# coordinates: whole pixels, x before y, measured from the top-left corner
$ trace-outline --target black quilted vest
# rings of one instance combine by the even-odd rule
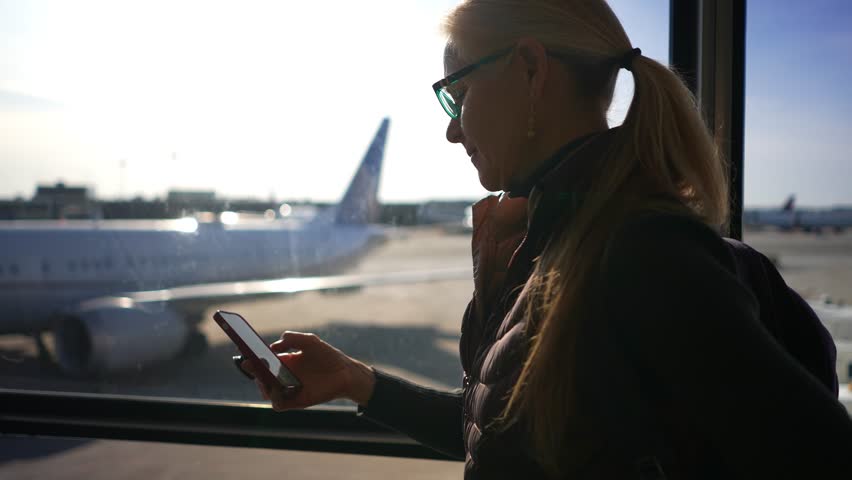
[[[464,439],[467,451],[465,473],[465,479],[494,478],[544,478],[544,472],[532,458],[522,425],[516,424],[506,428],[495,428],[494,420],[503,412],[507,398],[520,373],[527,351],[526,333],[522,322],[526,296],[523,289],[532,271],[534,260],[542,251],[556,228],[565,228],[570,222],[570,212],[578,206],[581,196],[576,189],[567,188],[576,182],[591,161],[602,153],[613,131],[581,138],[565,146],[545,163],[546,175],[533,175],[536,183],[512,191],[511,197],[517,192],[526,197],[533,188],[526,231],[514,238],[505,240],[499,247],[513,251],[504,277],[495,283],[491,278],[477,279],[477,290],[486,289],[490,295],[484,296],[476,292],[463,317],[460,355],[465,374],[463,385],[464,415]],[[477,210],[484,210],[483,202],[474,206],[474,226],[478,226]],[[475,278],[479,269],[476,263],[478,245],[474,245]],[[560,188],[543,188],[552,182]]]

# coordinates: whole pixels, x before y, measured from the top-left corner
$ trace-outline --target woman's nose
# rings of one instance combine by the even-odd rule
[[[447,128],[446,135],[447,140],[451,143],[461,143],[463,139],[463,133],[460,124],[460,120],[457,118],[450,120]]]

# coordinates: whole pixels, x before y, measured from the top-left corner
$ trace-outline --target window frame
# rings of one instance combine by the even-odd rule
[[[237,402],[21,390],[0,388],[0,434],[14,434],[162,442],[220,446],[286,449],[333,453],[361,454],[425,459],[456,460],[419,444],[405,436],[356,415],[354,408],[324,407],[278,413],[268,407]],[[743,190],[744,90],[745,62],[745,0],[670,0],[670,64],[683,75],[689,87],[697,96],[725,156],[731,161],[731,225],[729,235],[740,239]]]
[[[324,406],[278,413],[264,405],[242,402],[59,392],[11,389],[0,389],[0,433],[81,438],[161,442],[217,446],[265,448],[445,460],[457,460],[419,444],[408,437],[390,430],[357,415],[355,408]]]

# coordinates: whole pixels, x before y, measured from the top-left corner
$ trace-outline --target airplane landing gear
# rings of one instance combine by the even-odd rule
[[[49,363],[52,359],[51,354],[47,347],[45,343],[41,332],[35,332],[31,334],[31,336],[36,344],[38,356],[39,361],[43,363]]]

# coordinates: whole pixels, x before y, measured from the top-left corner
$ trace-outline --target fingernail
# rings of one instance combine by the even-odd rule
[[[288,387],[284,389],[283,390],[283,394],[285,398],[289,398],[295,396],[298,392],[298,388],[294,387]]]

